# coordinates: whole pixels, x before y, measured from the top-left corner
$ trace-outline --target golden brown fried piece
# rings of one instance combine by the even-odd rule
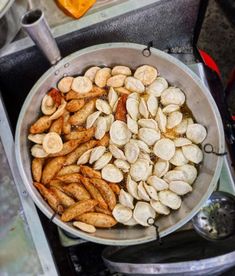
[[[63,134],[69,134],[71,131],[71,124],[69,123],[70,115],[68,111],[65,111],[63,115],[63,123],[62,128]]]
[[[74,99],[89,99],[101,96],[107,93],[107,91],[105,89],[97,87],[98,86],[93,86],[93,89],[88,93],[83,94],[79,93],[76,92],[72,90],[67,93],[66,96],[66,100],[68,101]]]
[[[66,109],[70,112],[76,112],[82,108],[85,104],[85,100],[83,99],[74,99],[70,101],[69,101],[66,107]]]
[[[57,89],[53,88],[48,92],[49,97],[50,95],[57,107],[61,105],[62,97],[61,93],[57,90]]]
[[[115,114],[115,120],[120,120],[125,122],[127,121],[126,117],[127,113],[126,104],[127,99],[127,95],[122,95],[119,100],[117,106]]]
[[[70,117],[69,121],[71,124],[72,125],[81,125],[86,122],[87,117],[94,111],[95,107],[95,100],[91,100],[85,104],[81,109],[71,116]]]
[[[89,200],[84,200],[76,203],[72,205],[67,209],[64,212],[61,217],[62,221],[67,222],[72,220],[76,217],[79,216],[84,213],[88,212],[96,206],[98,202],[97,201],[92,199],[87,199]]]
[[[108,206],[105,201],[98,189],[92,184],[90,182],[88,178],[82,177],[81,179],[82,183],[85,187],[88,192],[89,192],[92,197],[93,198],[97,200],[98,202],[98,206],[103,209],[108,209]]]
[[[59,134],[59,136],[62,132],[63,121],[63,117],[60,117],[54,121],[53,122],[51,125],[50,130],[49,128],[49,132],[55,132]]]
[[[105,134],[102,139],[97,142],[97,146],[103,146],[107,147],[109,145],[109,141],[110,139],[108,134]]]
[[[43,165],[45,161],[43,158],[34,158],[32,161],[32,173],[34,181],[38,182],[42,181],[41,180]]]
[[[73,174],[68,174],[60,176],[58,176],[57,174],[56,179],[61,181],[65,183],[81,182],[82,175],[78,173],[71,173]]]
[[[112,227],[117,224],[117,222],[112,216],[105,214],[93,212],[87,212],[75,218],[75,219],[83,222],[94,226],[100,228],[108,228]]]
[[[90,179],[90,181],[99,191],[103,197],[105,201],[108,205],[110,210],[113,210],[116,204],[116,197],[114,193],[110,187],[104,180],[96,178],[92,178],[94,179]]]
[[[108,183],[109,186],[116,195],[119,195],[120,193],[120,188],[118,184],[114,183]]]
[[[88,150],[96,146],[97,142],[96,140],[91,140],[87,142],[82,144],[72,152],[67,155],[66,156],[65,164],[63,165],[70,165],[75,164],[80,156]]]
[[[57,176],[60,176],[68,174],[76,173],[80,172],[80,166],[76,165],[68,165],[70,166],[66,166],[61,169],[57,174]]]
[[[64,165],[65,157],[56,157],[47,162],[43,169],[42,176],[42,180],[41,180],[43,184],[49,184],[49,183],[54,177],[57,173],[62,167]]]
[[[90,194],[87,191],[82,184],[78,183],[72,183],[65,186],[64,187],[64,191],[68,194],[70,195],[77,200],[86,200],[91,198]]]
[[[59,180],[54,179],[50,181],[49,185],[50,189],[51,187],[55,187],[62,191],[63,191],[63,188],[66,184],[63,182]]]
[[[63,207],[60,202],[59,199],[55,193],[51,190],[46,188],[43,184],[35,182],[34,181],[34,186],[38,189],[40,193],[43,197],[48,203],[52,208],[55,211],[60,214],[63,212]]]
[[[101,207],[97,206],[95,208],[95,212],[100,213],[101,213],[112,216],[112,212],[110,210],[99,208]]]
[[[51,122],[50,116],[43,116],[39,118],[35,123],[31,125],[29,132],[32,134],[37,134],[42,133],[49,129],[51,125],[52,121]]]
[[[100,172],[95,170],[90,167],[84,165],[80,165],[80,169],[82,174],[86,177],[93,178],[101,178],[101,174]]]
[[[79,130],[73,131],[71,133],[64,136],[65,140],[69,140],[76,139],[80,140],[81,143],[87,142],[88,141],[93,137],[95,132],[95,128],[93,127],[83,131]]]
[[[75,201],[70,197],[63,192],[59,189],[55,187],[51,187],[50,190],[54,192],[59,199],[59,200],[63,207],[67,208],[75,203]]]
[[[52,154],[50,154],[50,157],[53,157],[64,156],[68,154],[74,150],[79,146],[80,142],[80,140],[72,140],[65,142],[63,145],[63,146],[62,150],[56,153]]]

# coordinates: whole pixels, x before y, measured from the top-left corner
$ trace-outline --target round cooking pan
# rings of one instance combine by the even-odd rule
[[[142,52],[146,46],[129,43],[108,43],[89,47],[74,53],[61,60],[48,70],[35,84],[28,95],[21,110],[18,120],[15,138],[15,148],[18,167],[24,183],[28,191],[35,203],[39,208],[48,218],[52,217],[54,212],[44,200],[34,186],[31,173],[31,158],[30,149],[31,145],[27,138],[29,126],[39,117],[40,111],[40,105],[43,97],[51,87],[55,87],[60,79],[65,75],[76,75],[83,74],[86,69],[91,66],[112,66],[122,64],[134,69],[143,64],[148,64],[157,67],[161,75],[166,78],[169,83],[178,87],[184,91],[187,99],[187,104],[193,114],[195,120],[207,128],[208,134],[202,145],[209,143],[219,152],[224,152],[224,138],[223,129],[219,112],[213,99],[210,93],[201,82],[199,78],[186,66],[176,59],[167,54],[156,49],[151,49],[151,55],[147,58]],[[215,188],[220,175],[223,159],[217,155],[204,153],[204,159],[200,165],[198,177],[193,185],[193,192],[185,196],[179,210],[173,212],[168,216],[161,217],[158,221],[160,236],[165,236],[173,232],[182,226],[192,218],[203,205]],[[98,243],[116,245],[128,245],[144,243],[155,239],[157,235],[153,226],[147,228],[139,226],[130,227],[124,226],[120,226],[110,229],[99,229],[93,234],[88,234],[74,228],[71,223],[63,223],[57,215],[53,220],[57,225],[75,236]],[[30,13],[23,18],[23,24],[37,44],[42,40],[47,39],[47,43],[41,43],[41,48],[46,44],[48,51],[44,54],[54,63],[59,59],[58,50],[52,42],[51,47],[48,44],[52,39],[47,31],[45,31],[46,25],[41,12],[37,11],[37,15]]]

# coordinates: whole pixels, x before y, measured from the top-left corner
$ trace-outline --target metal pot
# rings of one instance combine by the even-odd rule
[[[56,86],[57,82],[65,75],[75,75],[82,74],[86,68],[96,65],[100,65],[113,66],[117,64],[123,64],[129,66],[133,69],[143,64],[149,64],[157,67],[161,75],[165,77],[171,85],[175,85],[183,90],[186,95],[188,107],[190,108],[197,122],[206,126],[208,133],[207,138],[202,144],[211,143],[218,152],[224,151],[224,138],[222,122],[216,105],[210,93],[204,86],[196,75],[186,66],[176,59],[167,54],[156,49],[151,48],[151,55],[147,57],[142,53],[146,46],[130,43],[108,43],[89,47],[74,53],[61,60],[47,71],[37,82],[31,90],[25,102],[19,115],[15,138],[16,154],[17,163],[24,183],[29,193],[36,204],[43,213],[49,218],[53,216],[53,211],[43,199],[36,189],[32,184],[30,144],[27,138],[29,126],[39,117],[41,100],[45,94],[52,86]],[[194,188],[193,192],[184,197],[182,205],[180,209],[171,213],[171,215],[160,218],[158,222],[160,232],[160,236],[165,236],[178,229],[192,218],[198,211],[208,198],[215,188],[219,177],[222,165],[222,158],[216,155],[205,153],[203,161],[199,169],[199,174],[193,186]],[[104,244],[121,245],[129,245],[143,243],[156,239],[155,227],[150,227],[144,228],[139,226],[131,227],[126,227],[122,226],[112,229],[107,230],[99,229],[93,234],[88,234],[76,229],[69,223],[62,222],[59,217],[55,217],[53,220],[58,226],[70,233],[81,238],[95,242]],[[44,50],[51,49],[45,53],[51,62],[55,63],[58,58],[58,50],[54,43],[50,48],[52,38],[46,30],[46,25],[43,19],[43,14],[37,11],[37,14],[32,14],[32,12],[23,18],[23,25],[33,39],[38,44],[43,40],[48,42],[39,45]]]

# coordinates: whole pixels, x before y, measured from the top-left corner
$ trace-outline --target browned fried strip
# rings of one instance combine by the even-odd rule
[[[80,166],[76,165],[68,165],[70,166],[66,166],[61,169],[57,174],[57,176],[60,176],[73,173],[77,173],[80,172]]]
[[[108,183],[109,186],[115,194],[119,195],[120,193],[120,188],[118,184],[114,183]]]
[[[82,131],[79,130],[73,131],[71,133],[64,136],[65,140],[77,139],[81,141],[81,143],[87,142],[88,141],[93,137],[95,132],[95,128],[93,127],[86,130]]]
[[[57,173],[62,167],[64,163],[65,159],[65,157],[56,157],[47,162],[43,169],[42,176],[42,180],[41,180],[43,184],[49,184],[49,183],[54,177]]]
[[[87,102],[82,108],[71,116],[70,117],[69,121],[71,124],[72,125],[81,125],[86,122],[87,117],[94,111],[95,107],[95,100],[90,100],[92,101]]]
[[[43,166],[45,159],[41,158],[34,158],[32,161],[32,173],[34,181],[39,182],[41,181],[42,172]]]
[[[66,107],[66,109],[70,112],[76,112],[82,108],[85,104],[85,100],[83,99],[74,99],[70,101],[69,101]]]
[[[51,187],[55,187],[61,190],[62,192],[63,190],[63,186],[67,185],[63,182],[59,180],[55,179],[54,179],[50,181],[49,184],[50,189]]]
[[[94,226],[100,228],[108,228],[112,227],[117,224],[117,222],[112,216],[105,214],[93,212],[88,212],[76,217],[76,220],[82,221],[83,222]]]
[[[30,130],[29,130],[31,134],[35,134],[42,133],[50,128],[52,122],[49,118],[51,117],[49,116],[43,116],[39,118],[35,123],[31,125]]]
[[[86,200],[91,198],[90,194],[87,191],[82,184],[78,183],[72,183],[65,186],[64,187],[64,191],[68,194],[75,198],[77,200]]]
[[[105,134],[101,140],[98,140],[97,145],[98,146],[103,146],[107,147],[109,145],[109,141],[110,139],[108,134]]]
[[[82,175],[78,173],[71,173],[73,174],[68,174],[60,176],[56,176],[56,179],[61,181],[65,183],[67,183],[80,182],[82,177]]]
[[[88,93],[83,94],[79,93],[76,92],[72,90],[67,93],[66,96],[66,100],[68,101],[74,99],[86,99],[98,97],[103,95],[107,93],[108,92],[104,89],[100,88],[96,86],[93,86],[93,89]]]
[[[112,212],[109,210],[103,209],[98,206],[97,207],[96,205],[95,210],[97,213],[101,213],[112,216]]]
[[[116,120],[120,120],[126,122],[127,119],[126,118],[127,111],[126,107],[127,95],[122,95],[118,102],[115,114],[115,118]]]
[[[63,207],[67,208],[75,203],[75,201],[70,197],[63,192],[59,189],[55,187],[51,187],[50,190],[54,192],[59,199],[60,203],[64,206]]]
[[[63,144],[63,147],[61,151],[57,153],[51,154],[50,153],[50,157],[53,157],[64,156],[68,154],[77,148],[80,143],[80,140],[70,140],[68,141]]]
[[[52,122],[51,126],[49,130],[51,132],[55,132],[59,134],[60,135],[62,131],[63,121],[63,117],[59,117],[59,118]]]
[[[84,165],[80,165],[80,169],[82,174],[86,177],[93,178],[101,178],[101,174],[100,172],[95,170],[90,167]]]
[[[71,124],[69,122],[70,117],[70,113],[69,112],[65,110],[64,114],[63,115],[63,122],[62,129],[64,134],[69,134],[71,131]]]

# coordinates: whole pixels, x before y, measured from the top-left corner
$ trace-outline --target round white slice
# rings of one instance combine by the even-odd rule
[[[157,122],[153,119],[139,119],[138,122],[139,125],[144,128],[151,128],[157,130],[158,130],[158,126]]]
[[[138,185],[138,196],[139,196],[141,200],[150,201],[150,198],[145,188],[144,183],[142,180]]]
[[[133,217],[137,222],[143,226],[150,226],[149,223],[148,224],[150,218],[155,219],[156,215],[156,214],[155,210],[151,207],[149,203],[139,201],[136,205],[133,213]]]
[[[119,196],[118,200],[119,198],[119,203],[126,207],[131,208],[129,209],[134,209],[133,200],[134,200],[133,196],[122,189],[121,188]]]
[[[174,156],[175,152],[175,146],[173,141],[167,138],[163,138],[156,142],[156,144],[154,146],[153,151],[155,155],[164,160],[168,160],[168,161]]]
[[[125,88],[132,92],[143,93],[145,89],[144,84],[139,80],[133,77],[127,77],[125,80]]]
[[[177,148],[174,155],[174,156],[168,161],[172,164],[176,166],[180,166],[184,165],[188,163],[188,160],[184,155],[181,149],[182,148]]]
[[[118,169],[115,165],[111,164],[108,164],[102,169],[101,174],[103,179],[110,182],[117,183],[121,182],[123,179],[123,175],[120,169]]]
[[[115,66],[112,70],[112,75],[118,75],[120,74],[128,76],[132,75],[130,68],[126,66],[124,66],[118,65],[120,66]]]
[[[133,120],[137,121],[139,114],[139,101],[133,98],[128,98],[126,102],[126,108],[128,113]]]
[[[156,97],[160,97],[162,92],[166,89],[167,89],[168,85],[167,81],[163,78],[162,77],[158,77],[151,85],[146,88],[146,91],[147,93]]]
[[[51,115],[49,119],[51,120],[55,120],[59,118],[59,117],[63,115],[65,109],[67,104],[67,102],[62,99],[61,103],[55,112]]]
[[[144,183],[144,187],[147,193],[151,199],[158,200],[158,197],[156,189],[152,186],[148,185],[149,184]]]
[[[110,87],[108,95],[108,100],[109,104],[113,110],[113,108],[118,99],[118,95],[116,91],[111,87]]]
[[[126,158],[122,150],[121,150],[116,146],[112,144],[110,144],[109,147],[109,149],[113,156],[114,157],[117,159],[127,160],[126,159]]]
[[[82,154],[79,158],[77,162],[77,165],[85,164],[88,163],[88,162],[90,158],[90,156],[92,149],[89,149],[89,150]]]
[[[113,114],[109,114],[111,115],[105,116],[104,117],[106,121],[106,132],[109,132],[112,124],[114,122],[114,118]]]
[[[187,126],[186,137],[192,141],[193,143],[198,144],[203,142],[207,135],[207,132],[204,126],[200,124],[191,124]]]
[[[148,146],[152,146],[154,143],[160,139],[160,132],[157,130],[152,129],[148,128],[140,128],[138,134],[139,139],[146,143]]]
[[[107,115],[111,114],[112,110],[110,106],[107,101],[101,99],[97,99],[96,102],[96,109]]]
[[[146,86],[151,84],[157,77],[157,70],[153,67],[148,65],[145,65],[138,67],[134,74],[134,76],[135,78],[140,80]]]
[[[197,145],[193,144],[191,145],[183,146],[182,149],[184,156],[190,161],[196,164],[199,164],[203,159],[203,154],[201,150]]]
[[[135,100],[139,101],[140,97],[140,94],[135,92],[132,92],[132,93],[128,95],[128,99],[131,98],[135,99]]]
[[[63,142],[60,136],[60,135],[55,132],[50,132],[46,134],[43,140],[43,141],[42,145],[44,150],[49,154],[57,153],[61,151],[63,148]]]
[[[130,176],[131,176],[133,180],[138,181],[144,180],[143,181],[147,180],[148,176],[149,168],[149,162],[146,160],[142,159],[138,159],[134,164],[131,164],[130,172]]]
[[[43,134],[29,134],[28,137],[29,140],[37,144],[42,144],[43,142],[43,140],[46,135],[47,134],[41,133]]]
[[[188,164],[181,166],[177,167],[176,166],[174,170],[183,172],[185,176],[184,178],[186,183],[192,184],[195,180],[197,176],[197,170],[193,165]]]
[[[139,159],[142,159],[147,160],[149,164],[153,164],[153,162],[150,157],[150,154],[146,153],[147,152],[143,152],[141,151],[139,155]]]
[[[119,74],[120,75],[116,75],[111,77],[107,80],[107,86],[113,87],[115,88],[122,87],[124,84],[124,80],[125,82],[126,77],[125,75]]]
[[[91,80],[89,78],[80,76],[75,78],[74,77],[72,84],[71,89],[76,92],[83,94],[85,94],[91,91],[93,86]]]
[[[170,210],[167,206],[163,205],[160,201],[158,201],[151,199],[150,202],[150,204],[155,211],[159,214],[165,215],[169,215],[170,214]]]
[[[175,210],[180,208],[182,202],[180,197],[176,194],[168,190],[164,190],[166,191],[161,191],[158,193],[159,199],[160,202],[164,205],[170,208]]]
[[[100,115],[101,113],[101,111],[97,111],[93,113],[88,116],[86,122],[86,128],[88,129],[92,127],[93,126]]]
[[[122,121],[117,120],[111,125],[110,132],[110,138],[113,143],[119,146],[123,146],[124,145],[129,141],[131,137],[131,133],[126,124]]]
[[[168,183],[162,179],[154,175],[150,176],[147,180],[147,183],[156,189],[156,191],[160,191],[168,189]]]
[[[41,105],[41,110],[43,114],[48,115],[52,115],[56,110],[56,106],[51,96],[46,94],[43,98]]]
[[[36,144],[31,148],[31,153],[33,157],[42,158],[44,158],[48,156],[48,153],[43,149],[42,145]]]
[[[62,93],[66,93],[70,91],[71,89],[72,83],[74,78],[72,77],[65,77],[63,78],[59,81],[57,86],[60,92],[61,91]]]
[[[153,170],[154,175],[155,175],[160,178],[161,177],[163,176],[168,172],[169,168],[169,161],[160,159],[157,159],[159,160],[155,163],[154,168],[154,172]]]
[[[183,114],[181,112],[177,111],[170,113],[167,119],[167,128],[170,129],[174,128],[175,127],[180,124],[183,118]]]
[[[74,226],[83,231],[89,233],[94,233],[96,232],[96,228],[92,225],[82,222],[78,221],[74,221],[76,222],[73,222],[73,226]]]
[[[136,142],[141,151],[148,153],[150,153],[150,150],[148,146],[145,142],[141,141],[142,140],[131,139],[130,142]]]
[[[148,98],[146,104],[147,102],[147,107],[149,111],[152,116],[156,116],[158,108],[158,101],[156,97],[152,95],[151,94]]]
[[[131,179],[130,175],[128,175],[127,178],[126,182],[126,186],[128,193],[132,195],[135,199],[139,200],[141,199],[138,194],[138,186],[136,182]]]
[[[143,98],[140,98],[139,109],[139,113],[146,119],[148,118],[149,114],[149,113],[146,102],[145,101]]]
[[[116,159],[114,162],[114,165],[125,173],[129,172],[130,166],[128,162],[124,160],[120,159]]]
[[[91,82],[94,82],[96,74],[100,69],[100,67],[94,66],[92,67],[91,67],[85,72],[84,76],[90,79]]]
[[[89,162],[91,164],[92,164],[96,161],[105,153],[106,149],[106,147],[104,146],[99,146],[94,148],[93,148],[90,155]]]
[[[176,133],[181,135],[186,133],[188,124],[188,120],[187,119],[183,119],[174,129],[174,130]]]
[[[174,139],[174,143],[176,147],[180,147],[192,144],[192,143],[189,139],[181,137]]]
[[[128,222],[123,223],[124,225],[129,226],[133,226],[138,224],[134,218],[132,216],[132,218],[127,221]]]
[[[94,167],[95,170],[100,170],[102,169],[109,163],[112,158],[112,154],[110,152],[106,152],[108,153],[105,153],[95,162]]]
[[[182,170],[183,171],[179,170],[174,170],[176,169],[169,171],[165,174],[163,179],[169,183],[172,181],[178,180],[187,181],[187,177],[186,173]]]
[[[177,105],[171,104],[166,106],[162,109],[163,113],[168,114],[179,110],[181,108]]]
[[[112,212],[112,214],[116,221],[118,221],[120,223],[124,223],[130,220],[132,216],[132,210],[129,208],[124,206],[119,203],[117,203]]]
[[[163,113],[161,108],[159,106],[156,117],[155,119],[157,123],[159,128],[163,133],[166,132],[167,118],[165,114]]]
[[[127,126],[130,131],[134,134],[138,134],[138,123],[134,120],[128,115],[127,116]]]
[[[125,155],[128,162],[132,164],[135,163],[138,158],[140,152],[139,147],[134,143],[130,143],[130,142],[126,144],[124,148]]]
[[[173,104],[181,106],[184,104],[185,100],[185,96],[183,92],[178,88],[174,87],[169,87],[168,89],[164,90],[161,94],[161,103],[165,106],[171,104]]]
[[[169,189],[173,192],[179,195],[184,195],[192,191],[192,187],[186,182],[182,181],[173,181],[169,183]]]
[[[111,76],[111,69],[109,68],[103,68],[99,70],[98,70],[95,76],[95,80],[94,81],[97,86],[101,88],[105,87],[107,83],[107,81]]]
[[[107,128],[107,123],[105,118],[103,117],[99,117],[96,121],[95,137],[96,139],[101,140],[104,136],[106,132]]]

